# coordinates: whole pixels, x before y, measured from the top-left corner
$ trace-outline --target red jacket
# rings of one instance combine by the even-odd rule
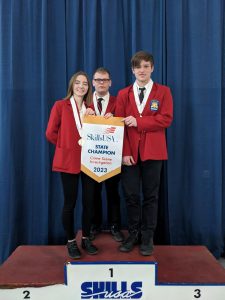
[[[111,113],[114,114],[115,112],[116,102],[116,98],[115,96],[111,96],[111,94],[109,100],[105,114],[107,113]],[[93,103],[88,107],[92,108],[95,112],[94,104]]]
[[[56,101],[51,111],[51,112],[46,132],[46,136],[48,141],[56,145],[54,157],[52,170],[62,172],[76,174],[80,172],[81,162],[81,147],[78,142],[80,138],[75,122],[72,107],[69,99],[64,100],[60,100]]]
[[[136,104],[132,86],[127,87],[118,92],[116,107],[115,116],[122,117],[132,116],[136,118],[137,122],[137,127],[129,127],[125,126],[123,152],[123,156],[132,156],[137,163],[138,155],[138,151],[140,154],[141,161],[150,160],[165,160],[168,158],[165,134],[165,129],[170,126],[173,118],[173,106],[171,93],[169,88],[160,84],[154,83],[151,91],[141,116],[138,110]]]

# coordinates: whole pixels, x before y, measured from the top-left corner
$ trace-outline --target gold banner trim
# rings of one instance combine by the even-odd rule
[[[123,118],[119,117],[111,117],[107,119],[102,116],[84,116],[83,121],[83,123],[94,124],[115,125],[113,126],[124,126]]]
[[[90,177],[99,183],[106,180],[107,179],[108,179],[120,173],[121,173],[121,167],[117,168],[110,172],[100,177],[98,176],[83,165],[81,165],[81,171],[82,171]]]

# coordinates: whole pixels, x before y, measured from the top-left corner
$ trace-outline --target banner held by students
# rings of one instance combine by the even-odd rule
[[[82,147],[81,158],[81,170],[89,176],[98,182],[101,182],[121,172],[122,152],[123,145],[124,125],[123,118],[113,117],[107,119],[103,117],[99,116],[85,116],[83,121],[82,132],[82,137],[80,143]]]

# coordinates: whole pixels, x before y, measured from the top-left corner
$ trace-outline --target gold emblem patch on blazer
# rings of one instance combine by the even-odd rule
[[[150,105],[150,110],[153,111],[157,111],[159,108],[159,101],[157,100],[151,100]]]

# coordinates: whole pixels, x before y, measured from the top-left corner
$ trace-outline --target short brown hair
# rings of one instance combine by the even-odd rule
[[[87,74],[83,71],[79,71],[73,75],[70,80],[69,83],[66,97],[64,98],[66,99],[70,98],[73,94],[73,86],[75,81],[79,75],[82,75],[86,77],[88,84],[88,90],[86,94],[84,95],[84,99],[87,105],[90,105],[92,102],[92,86]]]
[[[97,73],[106,73],[110,76],[108,77],[111,78],[111,74],[110,74],[109,70],[104,67],[100,67],[96,69],[93,74],[93,79],[94,77],[94,75]]]
[[[132,69],[136,67],[139,67],[141,62],[141,61],[145,60],[144,61],[150,62],[153,67],[154,63],[154,60],[153,55],[145,51],[140,51],[136,53],[132,56],[131,63]]]

